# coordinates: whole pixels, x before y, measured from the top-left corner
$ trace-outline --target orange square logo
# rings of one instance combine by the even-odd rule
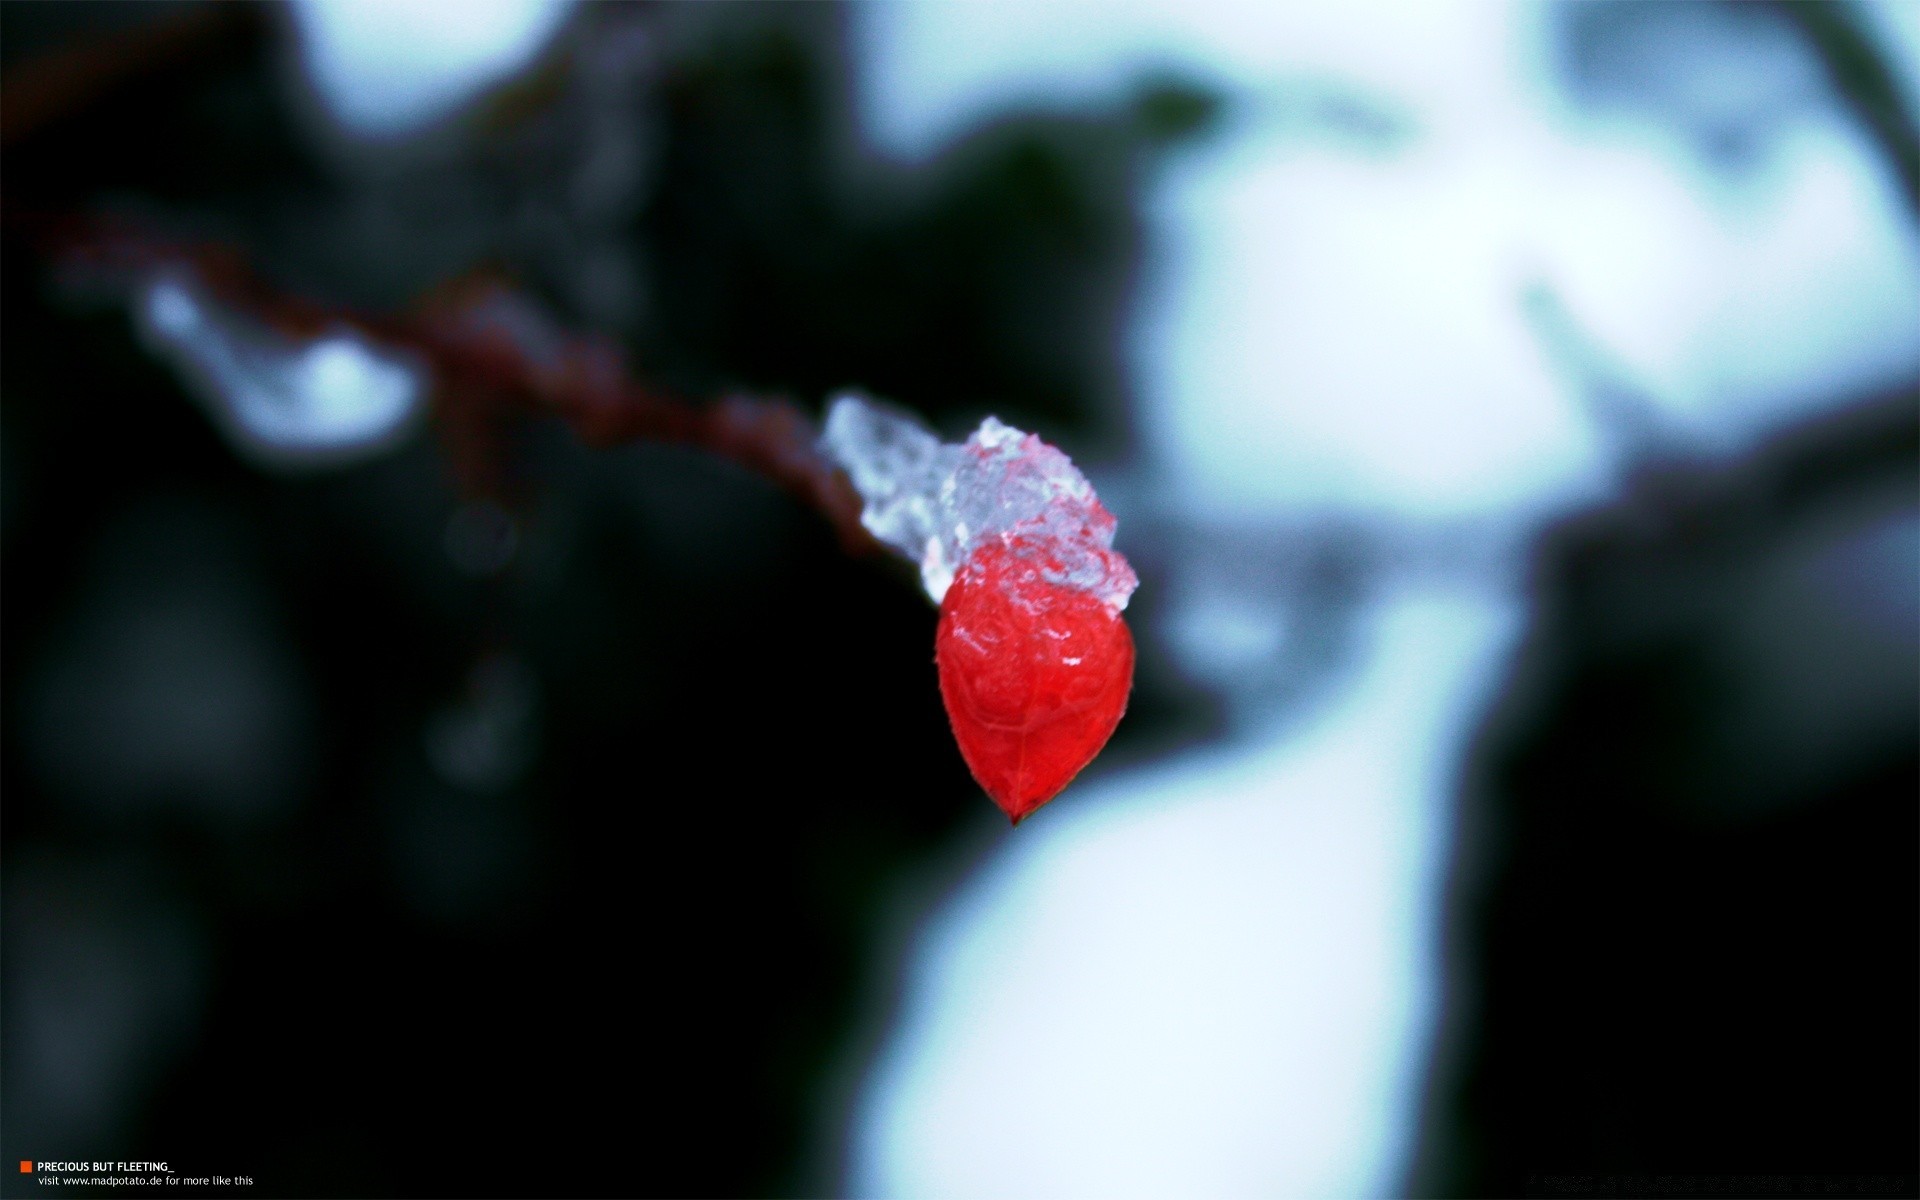
[[[33,1172],[33,1166],[32,1161],[22,1160],[20,1164],[20,1173],[24,1173],[29,1174]]]

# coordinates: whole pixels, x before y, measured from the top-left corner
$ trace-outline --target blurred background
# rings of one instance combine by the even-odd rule
[[[0,4],[5,241],[0,270],[0,1130],[7,1160],[154,1159],[287,1195],[1122,1195],[1915,1194],[1920,1146],[1920,7],[1912,4],[566,4],[550,1],[73,4]],[[1016,833],[972,784],[947,731],[930,662],[935,613],[901,575],[843,554],[827,523],[739,465],[666,444],[589,450],[557,422],[516,425],[503,498],[463,485],[421,362],[346,328],[289,332],[162,269],[104,287],[49,234],[80,217],[225,248],[314,302],[388,312],[483,269],[547,324],[616,341],[638,377],[703,397],[739,387],[818,407],[849,385],[913,408],[954,438],[991,412],[1066,448],[1107,500],[1143,582],[1130,613],[1141,661],[1130,713],[1096,766]]]

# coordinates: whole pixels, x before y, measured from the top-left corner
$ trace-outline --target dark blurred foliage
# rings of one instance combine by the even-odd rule
[[[825,389],[855,384],[914,407],[952,433],[992,410],[1094,460],[1122,455],[1130,441],[1117,339],[1140,245],[1134,205],[1156,154],[1205,123],[1211,101],[1170,84],[1109,115],[1030,115],[982,131],[924,169],[893,168],[865,156],[850,127],[845,12],[829,6],[585,6],[544,63],[471,116],[397,144],[359,144],[331,129],[300,95],[279,9],[9,3],[0,10],[7,73],[53,51],[190,38],[7,146],[0,522],[4,543],[5,1133],[13,1158],[163,1158],[180,1170],[249,1173],[266,1194],[777,1194],[831,1190],[846,1063],[886,1001],[874,954],[902,934],[887,903],[910,868],[959,863],[1003,835],[953,747],[933,682],[933,609],[895,574],[844,556],[824,523],[740,468],[668,446],[586,451],[563,429],[527,426],[515,450],[512,513],[460,494],[432,437],[351,470],[273,475],[242,465],[133,336],[124,310],[75,308],[57,286],[42,233],[65,215],[107,211],[240,249],[280,286],[332,302],[391,307],[476,266],[505,272],[573,325],[620,337],[642,373],[700,396],[743,385],[818,403]],[[1179,710],[1148,669],[1115,747],[1165,738]]]
[[[1920,1153],[1920,868],[1920,623],[1920,509],[1920,409],[1908,391],[1779,438],[1751,460],[1726,467],[1663,463],[1638,471],[1621,501],[1556,528],[1537,554],[1538,614],[1514,679],[1479,738],[1456,837],[1447,1022],[1415,1194],[1477,1196],[1554,1194],[1547,1177],[1693,1176],[1675,1194],[1706,1193],[1715,1175],[1792,1175],[1789,1194],[1910,1194]]]

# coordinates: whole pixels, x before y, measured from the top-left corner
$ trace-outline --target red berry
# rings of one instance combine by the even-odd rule
[[[976,780],[1016,824],[1062,790],[1102,749],[1125,711],[1133,677],[1134,647],[1130,632],[1117,611],[1087,591],[1047,579],[1059,566],[1039,544],[991,540],[973,553],[946,592],[941,608],[936,654],[942,696],[957,743]]]

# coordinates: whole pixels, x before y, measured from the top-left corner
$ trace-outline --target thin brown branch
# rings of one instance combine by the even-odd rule
[[[601,336],[577,334],[559,327],[535,302],[500,275],[479,274],[438,289],[405,313],[377,314],[319,302],[269,282],[232,247],[167,241],[133,229],[95,224],[83,236],[63,238],[62,259],[70,265],[134,284],[167,270],[186,270],[216,301],[293,338],[310,338],[345,326],[422,364],[429,377],[434,415],[464,485],[479,492],[499,491],[501,449],[515,420],[544,417],[561,421],[588,445],[607,446],[640,441],[680,443],[716,455],[770,480],[828,519],[849,553],[870,554],[878,547],[859,521],[862,503],[847,477],[818,447],[815,421],[788,400],[736,394],[700,404],[635,379],[616,344]]]

